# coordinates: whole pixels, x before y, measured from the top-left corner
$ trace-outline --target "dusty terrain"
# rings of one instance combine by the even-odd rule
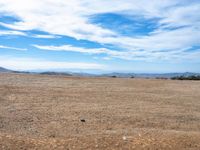
[[[36,149],[56,149],[60,150],[83,149],[124,149],[169,149],[184,150],[182,149],[196,150],[200,149],[200,81],[182,81],[143,79],[96,78],[84,78],[74,77],[35,75],[0,74],[0,150]]]

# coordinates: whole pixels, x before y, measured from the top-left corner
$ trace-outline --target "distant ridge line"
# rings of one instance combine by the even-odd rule
[[[49,75],[56,75],[71,76],[75,76],[92,77],[111,77],[128,78],[170,78],[180,76],[188,77],[189,76],[200,76],[200,73],[187,72],[181,73],[124,73],[116,72],[103,74],[99,74],[85,73],[69,72],[65,72],[47,71],[41,72],[17,71],[10,70],[2,67],[0,67],[0,73],[17,73],[32,74]]]

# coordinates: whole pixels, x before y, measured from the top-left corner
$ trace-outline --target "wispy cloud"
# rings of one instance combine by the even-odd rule
[[[11,35],[24,36],[26,36],[26,33],[18,31],[10,30],[0,30],[0,36]]]
[[[61,37],[56,35],[42,34],[32,34],[24,32],[13,30],[0,30],[0,36],[22,36],[34,38],[45,39],[52,39],[59,38]]]
[[[0,30],[0,36],[21,36],[33,38],[44,39],[53,39],[60,38],[60,36],[47,34],[33,34],[19,31],[13,30]]]
[[[81,53],[96,54],[105,54],[115,56],[117,56],[124,53],[125,52],[116,51],[105,48],[89,48],[77,47],[70,45],[53,46],[52,46],[36,45],[31,45],[39,49],[44,50],[59,51],[64,51],[77,52]]]
[[[106,67],[106,66],[101,64],[93,63],[76,62],[50,61],[38,59],[26,58],[21,58],[5,57],[1,56],[0,59],[0,66],[14,70],[23,70],[21,71],[28,70],[51,70],[68,69],[89,69],[93,70],[99,69],[99,70],[107,68]]]
[[[46,35],[42,34],[44,35],[40,34],[38,34],[30,36],[34,38],[46,39],[50,39],[61,38],[59,36],[53,35]]]
[[[28,49],[24,48],[21,48],[13,47],[2,45],[0,45],[0,49],[8,49],[15,50],[26,51]]]
[[[151,1],[147,0],[118,0],[120,1],[112,0],[107,1],[97,0],[93,1],[85,0],[70,0],[66,1],[60,0],[56,1],[50,0],[28,0],[30,1],[22,0],[0,0],[1,7],[0,12],[19,18],[21,21],[10,23],[1,22],[0,25],[15,30],[25,31],[34,30],[44,31],[52,35],[68,36],[73,38],[86,40],[103,44],[108,44],[113,45],[123,51],[113,51],[105,48],[95,49],[78,48],[70,45],[56,46],[48,46],[48,47],[36,45],[34,46],[41,49],[58,50],[73,51],[85,53],[90,53],[94,54],[105,53],[109,55],[123,59],[138,59],[143,58],[144,60],[161,59],[167,59],[172,60],[178,56],[182,56],[179,58],[190,58],[193,54],[185,51],[185,49],[190,49],[191,47],[200,45],[200,12],[199,14],[200,6],[199,1],[181,0],[155,0]],[[105,28],[100,25],[91,22],[90,17],[99,14],[107,14],[110,13],[122,15],[131,18],[135,18],[140,17],[146,20],[152,19],[156,20],[156,28],[146,35],[139,36],[125,35],[127,36],[115,32],[114,30]],[[41,34],[34,37],[42,38]],[[52,36],[42,36],[47,38]]]
[[[196,59],[199,58],[200,54],[200,51],[198,50],[191,52],[187,50],[192,48],[190,48],[190,47],[182,49],[176,49],[172,50],[168,49],[163,49],[162,51],[154,49],[155,50],[144,51],[136,50],[122,51],[112,50],[105,48],[89,48],[77,47],[70,45],[62,45],[58,46],[46,45],[31,45],[34,47],[41,50],[54,51],[62,51],[71,52],[84,53],[92,55],[104,54],[108,56],[101,59],[107,60],[113,58],[117,58],[127,60],[142,60],[146,61],[161,60],[167,60],[176,61],[185,60],[196,61],[192,59]]]
[[[77,47],[70,45],[53,46],[49,45],[31,45],[38,49],[44,50],[55,51],[59,51],[74,52],[90,54],[90,55],[105,54],[109,56],[110,57],[123,59],[128,60],[136,59],[134,60],[143,59],[147,59],[143,56],[142,58],[141,52],[133,51],[122,51],[112,50],[105,48],[89,48]],[[104,57],[102,59],[108,58],[109,57]]]

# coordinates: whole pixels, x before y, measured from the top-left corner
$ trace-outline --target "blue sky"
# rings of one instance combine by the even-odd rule
[[[200,72],[200,0],[132,0],[109,0],[105,1],[101,0],[39,0],[0,0],[0,66],[16,70],[44,70],[90,72],[94,73],[115,72],[143,72],[150,73],[181,72]]]

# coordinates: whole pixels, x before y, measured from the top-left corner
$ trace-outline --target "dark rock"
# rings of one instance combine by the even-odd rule
[[[81,122],[86,122],[86,120],[84,119],[80,119]]]

